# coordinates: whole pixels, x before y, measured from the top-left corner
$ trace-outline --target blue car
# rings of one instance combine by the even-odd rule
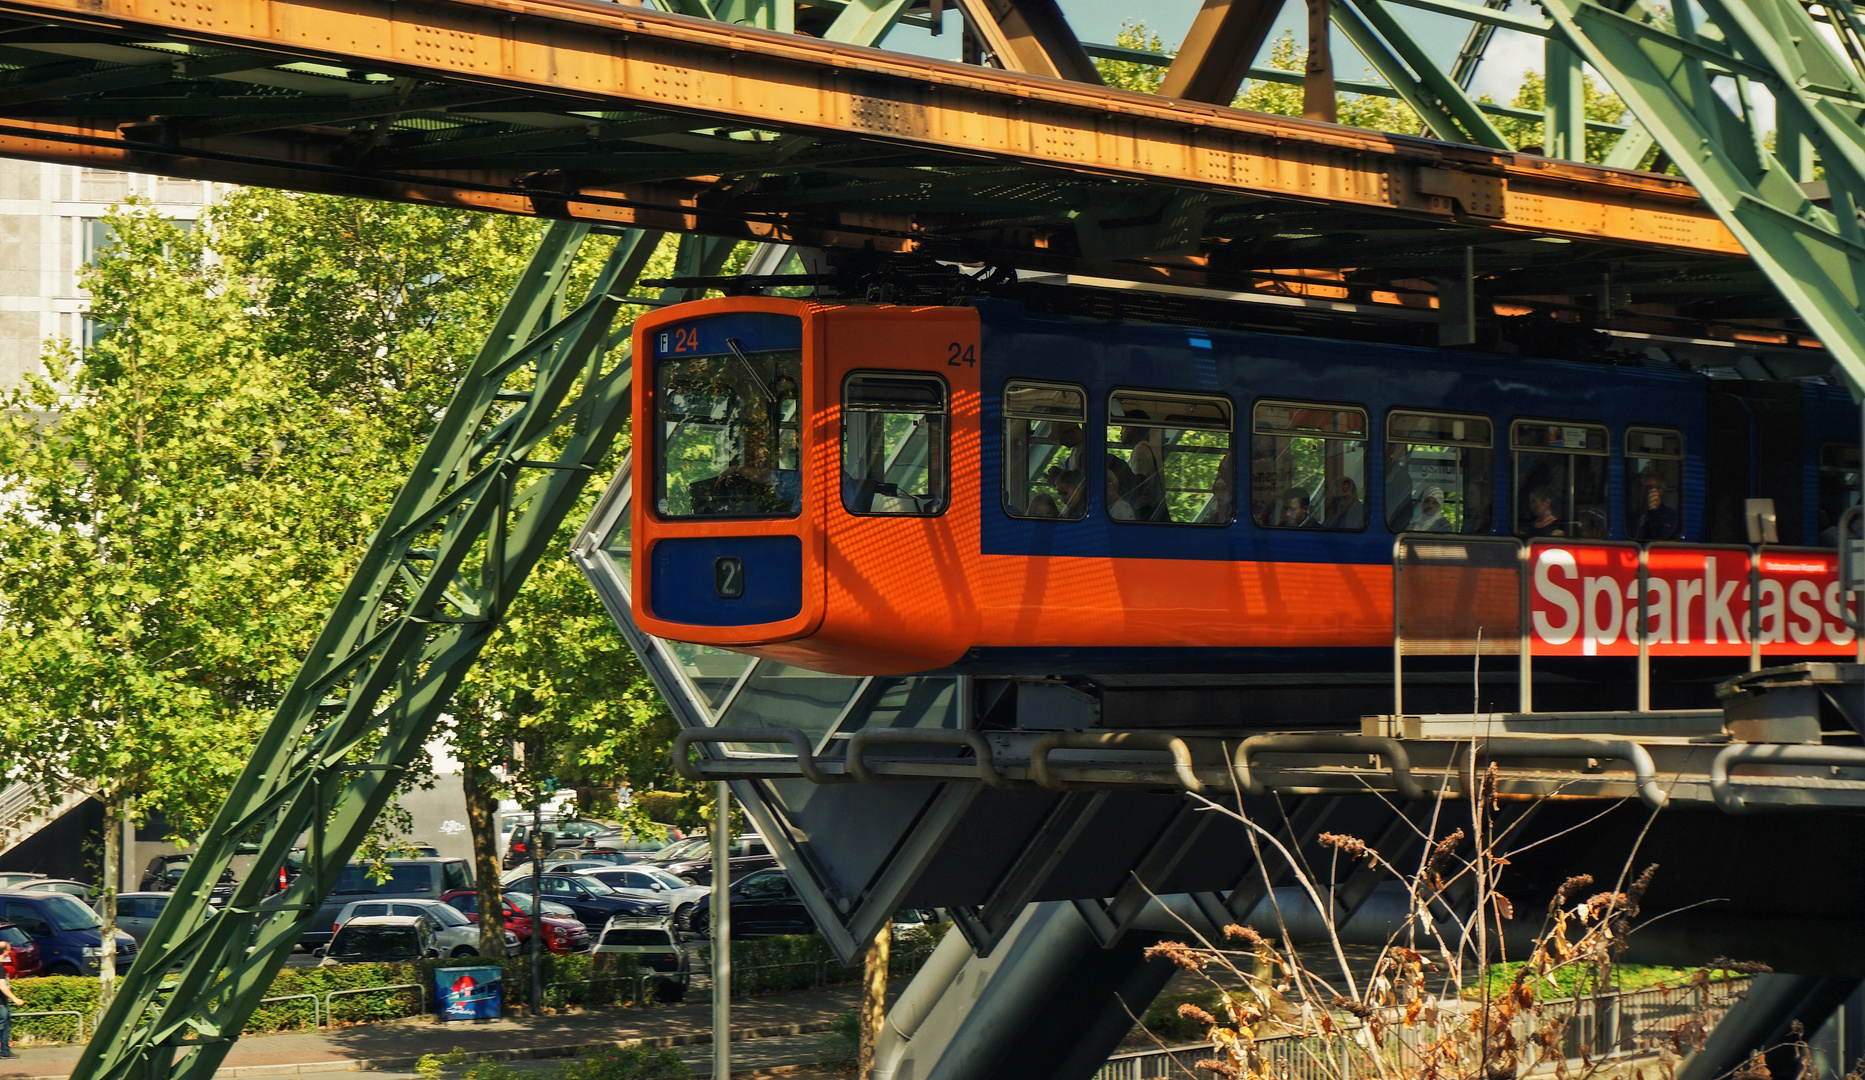
[[[64,893],[0,891],[0,918],[13,923],[33,938],[39,949],[46,975],[85,976],[98,974],[102,954],[101,923],[97,913],[77,899]],[[139,949],[133,937],[120,931],[116,935],[116,964],[119,971],[125,971]]]

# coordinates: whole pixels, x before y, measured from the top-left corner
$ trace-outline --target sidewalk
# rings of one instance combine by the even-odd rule
[[[700,1000],[682,1004],[644,1008],[608,1008],[541,1018],[508,1017],[493,1021],[439,1023],[430,1017],[313,1031],[246,1036],[233,1045],[218,1074],[222,1077],[262,1077],[359,1070],[407,1071],[425,1053],[443,1054],[457,1047],[485,1059],[516,1060],[571,1056],[581,1047],[640,1040],[671,1047],[711,1041],[711,1002]],[[832,1019],[857,1007],[859,987],[849,986],[733,1000],[731,1025],[734,1041],[823,1032]],[[0,1061],[0,1080],[65,1080],[82,1051],[80,1046],[16,1048],[17,1058]]]

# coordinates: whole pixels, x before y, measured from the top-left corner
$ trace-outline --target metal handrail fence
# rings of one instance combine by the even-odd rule
[[[1705,1035],[1747,993],[1748,979],[1713,981],[1547,1001],[1515,1019],[1517,1044],[1528,1045],[1530,1034],[1544,1031],[1559,1038],[1558,1052],[1565,1059],[1641,1056]],[[1331,1036],[1278,1035],[1254,1039],[1251,1049],[1260,1063],[1260,1075],[1278,1080],[1376,1080],[1382,1076],[1417,1075],[1424,1064],[1424,1054],[1440,1035],[1440,1026],[1388,1027],[1379,1051],[1386,1068],[1377,1067],[1359,1040],[1360,1027],[1343,1024],[1342,1034]],[[1212,1055],[1214,1044],[1206,1042],[1111,1055],[1094,1080],[1155,1080],[1160,1077],[1198,1075],[1194,1063]]]
[[[407,989],[416,989],[421,997],[421,1015],[429,1013],[429,988],[423,983],[407,983],[379,986],[334,990],[324,994],[323,1007],[325,1026],[330,1026],[333,1020],[331,998],[342,995],[351,995]]]
[[[73,1042],[83,1042],[85,1038],[85,1020],[82,1012],[70,1010],[50,1011],[28,1011],[14,1010],[9,1014],[13,1020],[17,1020],[29,1017],[72,1016],[76,1021],[77,1035]]]
[[[301,999],[312,1001],[312,1027],[317,1028],[323,1026],[320,1016],[320,1002],[317,994],[310,993],[303,993],[263,998],[258,1004],[263,1005]]]

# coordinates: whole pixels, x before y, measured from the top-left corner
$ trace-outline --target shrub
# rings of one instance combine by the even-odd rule
[[[824,1034],[814,1059],[816,1066],[825,1070],[849,1072],[854,1070],[858,1063],[860,1036],[860,1023],[858,1013],[852,1010],[831,1020],[831,1026]]]
[[[51,976],[37,978],[13,980],[12,987],[25,1004],[13,1008],[12,1037],[24,1044],[74,1042],[78,1037],[78,1017],[69,1016],[18,1017],[21,1012],[75,1012],[83,1017],[85,1035],[90,1033],[92,1020],[98,1007],[99,985],[95,978],[64,976]]]
[[[639,1045],[620,1048],[600,1048],[589,1051],[556,1069],[554,1080],[685,1080],[690,1070],[673,1050]]]

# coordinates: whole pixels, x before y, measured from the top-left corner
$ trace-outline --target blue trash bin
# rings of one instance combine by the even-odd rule
[[[501,1012],[502,990],[502,969],[496,966],[443,967],[435,970],[437,998],[441,1004],[440,1018],[444,1021],[499,1018]]]

